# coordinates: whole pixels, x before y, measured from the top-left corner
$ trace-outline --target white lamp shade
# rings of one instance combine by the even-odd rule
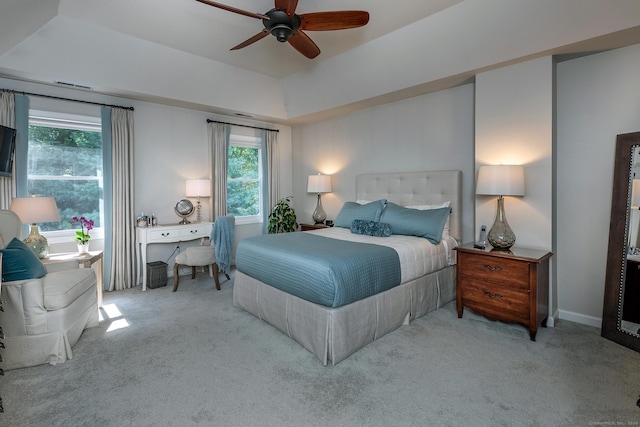
[[[316,174],[318,175],[310,175],[308,178],[308,184],[307,191],[310,193],[326,193],[332,191],[331,184],[331,177],[327,175]]]
[[[524,167],[521,165],[488,165],[479,167],[476,190],[476,194],[481,195],[520,196],[524,196]]]
[[[60,221],[61,219],[54,197],[28,197],[26,198],[17,198],[13,199],[10,208],[20,219],[23,224],[33,224],[38,223]]]
[[[193,180],[186,180],[186,197],[209,197],[211,193],[211,181],[207,179],[197,179]]]

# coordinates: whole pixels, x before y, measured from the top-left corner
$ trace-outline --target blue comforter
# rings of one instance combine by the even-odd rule
[[[400,263],[398,255],[394,249],[379,245],[338,240],[303,232],[264,235],[243,239],[238,246],[236,256],[236,265],[238,270],[273,287],[312,302],[330,307],[339,307],[389,289],[400,284],[401,278]]]

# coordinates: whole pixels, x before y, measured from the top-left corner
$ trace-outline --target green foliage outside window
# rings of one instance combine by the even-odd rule
[[[236,216],[252,216],[260,214],[260,192],[259,169],[259,149],[250,147],[229,146],[228,165],[227,198],[227,212]]]
[[[29,125],[28,167],[28,193],[40,196],[51,196],[55,198],[62,221],[39,224],[43,231],[62,230],[76,228],[70,222],[72,217],[84,217],[94,221],[96,227],[100,227],[100,200],[102,196],[101,182],[99,178],[102,174],[102,132]]]

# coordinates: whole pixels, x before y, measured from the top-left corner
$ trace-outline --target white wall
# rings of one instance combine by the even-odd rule
[[[185,180],[193,178],[208,178],[210,166],[207,144],[207,118],[242,124],[252,124],[245,121],[195,110],[114,97],[108,97],[87,91],[81,91],[0,78],[0,88],[109,104],[134,107],[134,183],[134,208],[136,213],[155,214],[160,224],[176,224],[180,219],[173,210],[176,203],[185,196]],[[291,127],[277,125],[280,154],[280,187],[284,196],[292,193]],[[158,260],[168,262],[172,267],[175,245],[150,245],[148,249],[148,261]],[[236,226],[236,241],[251,235],[262,234],[262,224]],[[75,242],[51,244],[53,252],[75,251]],[[202,215],[204,220],[210,220],[210,199],[202,199]],[[90,250],[103,249],[103,241],[92,238]],[[52,105],[43,98],[33,97],[35,103]],[[198,242],[181,243],[181,249]]]
[[[306,193],[307,175],[319,173],[332,175],[333,193],[323,195],[323,203],[328,219],[334,219],[345,201],[355,200],[355,175],[365,173],[456,169],[463,171],[463,239],[471,241],[473,233],[473,197],[471,192],[474,170],[473,150],[474,116],[473,110],[474,88],[473,83],[454,88],[372,108],[335,118],[293,128],[294,181],[293,186],[294,196],[293,205],[297,212],[299,222],[312,222],[311,218],[316,202],[316,195]]]
[[[523,165],[525,170],[525,197],[505,197],[505,210],[508,221],[516,236],[516,245],[547,250],[551,250],[553,241],[552,230],[553,201],[552,196],[552,151],[554,110],[553,85],[554,61],[550,56],[509,66],[479,74],[476,78],[475,158],[477,166],[486,165],[509,164]],[[481,224],[486,224],[489,231],[496,217],[496,196],[476,196],[476,236]],[[553,326],[556,307],[555,286],[550,276],[550,318],[549,326]],[[551,265],[552,269],[555,261],[552,257]]]
[[[559,63],[557,67],[557,116],[558,120],[557,137],[557,263],[558,297],[561,318],[600,326],[603,306],[604,287],[611,204],[615,144],[616,134],[640,131],[640,44],[629,47]]]

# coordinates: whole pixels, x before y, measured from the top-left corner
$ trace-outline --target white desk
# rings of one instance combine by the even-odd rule
[[[147,261],[147,245],[151,244],[166,243],[172,243],[206,238],[210,237],[213,225],[212,221],[182,225],[177,224],[173,225],[160,225],[152,227],[136,227],[136,262],[142,273],[142,290],[146,292],[147,276],[147,271],[146,267]]]

